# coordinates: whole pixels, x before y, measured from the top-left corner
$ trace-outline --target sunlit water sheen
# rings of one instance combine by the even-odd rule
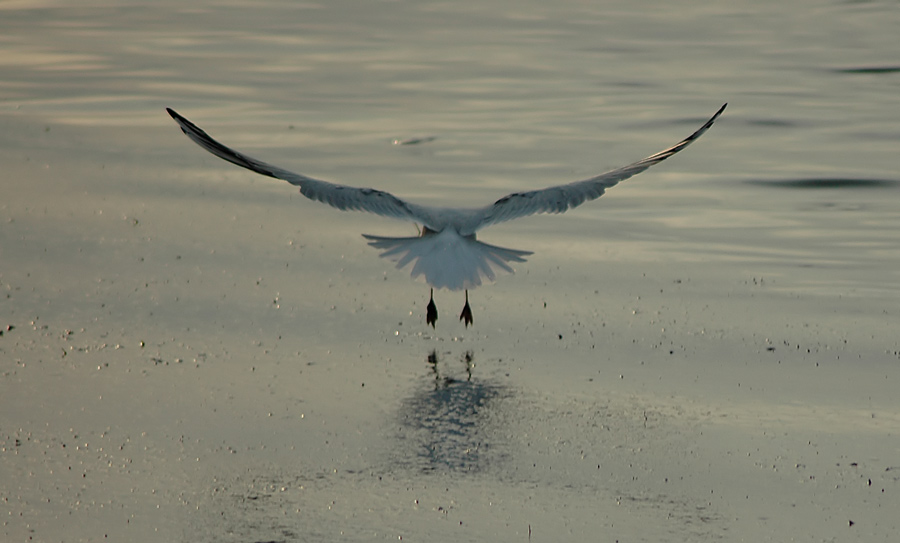
[[[414,2],[107,2],[94,6],[22,1],[0,3],[0,408],[0,535],[12,541],[528,541],[893,541],[897,534],[900,346],[897,336],[900,289],[900,106],[896,3],[886,2]],[[227,144],[278,165],[330,181],[376,187],[420,203],[481,206],[509,192],[582,179],[645,156],[680,140],[726,101],[731,105],[713,128],[690,149],[566,215],[530,218],[482,232],[484,242],[536,252],[514,275],[469,293],[477,321],[468,331],[455,318],[458,295],[435,293],[442,312],[434,332],[423,323],[428,290],[378,257],[358,234],[414,235],[415,227],[367,215],[341,213],[306,200],[285,184],[259,177],[208,156],[186,139],[163,110],[173,106]]]

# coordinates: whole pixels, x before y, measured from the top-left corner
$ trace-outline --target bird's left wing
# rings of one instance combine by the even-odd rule
[[[501,198],[491,205],[476,211],[464,229],[463,234],[470,234],[486,226],[539,213],[562,213],[587,201],[595,199],[603,195],[606,189],[641,172],[681,151],[705,133],[725,109],[726,103],[698,130],[680,142],[673,146],[627,166],[582,181],[531,191],[514,193]]]
[[[312,200],[323,202],[341,210],[356,210],[369,212],[383,216],[414,221],[428,225],[427,214],[418,206],[406,202],[386,192],[369,188],[358,188],[336,184],[316,179],[268,164],[234,150],[218,142],[193,123],[170,108],[165,109],[190,139],[212,154],[229,162],[263,175],[283,180],[300,188],[300,193]]]

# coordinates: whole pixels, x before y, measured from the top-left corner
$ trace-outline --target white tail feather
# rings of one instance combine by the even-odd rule
[[[497,272],[515,273],[507,262],[523,262],[531,252],[498,247],[477,241],[474,236],[461,236],[454,230],[449,228],[437,233],[427,231],[424,235],[417,237],[387,237],[364,235],[370,245],[382,251],[380,256],[395,262],[398,269],[413,263],[411,275],[414,279],[423,276],[426,283],[435,288],[446,288],[450,290],[472,289],[481,285],[483,280],[494,282]]]

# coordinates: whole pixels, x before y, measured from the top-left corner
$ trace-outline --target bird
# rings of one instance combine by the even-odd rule
[[[411,277],[422,278],[431,287],[429,303],[426,308],[426,325],[435,328],[438,314],[434,299],[434,289],[465,290],[465,304],[459,318],[467,328],[474,323],[467,291],[494,280],[498,272],[514,273],[511,263],[522,263],[533,252],[495,246],[476,240],[476,233],[486,227],[511,220],[542,213],[561,213],[602,196],[607,189],[663,161],[684,149],[704,134],[714,123],[726,108],[727,102],[696,131],[673,146],[633,163],[584,180],[539,189],[511,193],[486,206],[470,208],[430,206],[408,202],[384,191],[337,184],[317,179],[272,165],[225,146],[189,120],[170,108],[165,109],[188,138],[213,155],[259,174],[285,181],[299,188],[300,193],[311,200],[322,202],[340,210],[369,212],[378,215],[412,222],[419,226],[419,235],[411,237],[388,237],[363,234],[369,245],[381,251],[380,256],[395,262],[398,269],[411,265]]]

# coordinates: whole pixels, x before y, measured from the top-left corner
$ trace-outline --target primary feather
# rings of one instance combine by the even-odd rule
[[[423,224],[422,236],[396,238],[365,235],[370,245],[383,251],[379,255],[396,262],[399,269],[412,264],[411,275],[415,278],[422,276],[431,287],[454,290],[471,289],[482,284],[482,280],[493,281],[497,272],[513,272],[508,262],[524,262],[524,257],[533,253],[485,244],[475,239],[475,232],[487,226],[539,213],[561,213],[603,195],[607,189],[678,153],[705,133],[726,108],[726,103],[697,131],[673,146],[634,163],[582,181],[530,191],[512,193],[483,208],[450,208],[412,204],[383,191],[369,188],[357,188],[323,181],[277,167],[248,156],[219,143],[190,121],[170,108],[166,110],[190,139],[211,153],[227,161],[260,174],[283,180],[300,188],[300,193],[312,200],[323,202],[341,210],[358,210]]]
[[[532,191],[512,193],[498,200],[493,204],[477,210],[468,224],[462,229],[475,231],[486,226],[527,216],[538,213],[562,213],[583,203],[598,198],[604,194],[605,190],[663,161],[684,149],[705,133],[728,105],[724,104],[703,126],[686,138],[673,146],[634,163],[582,181]]]

